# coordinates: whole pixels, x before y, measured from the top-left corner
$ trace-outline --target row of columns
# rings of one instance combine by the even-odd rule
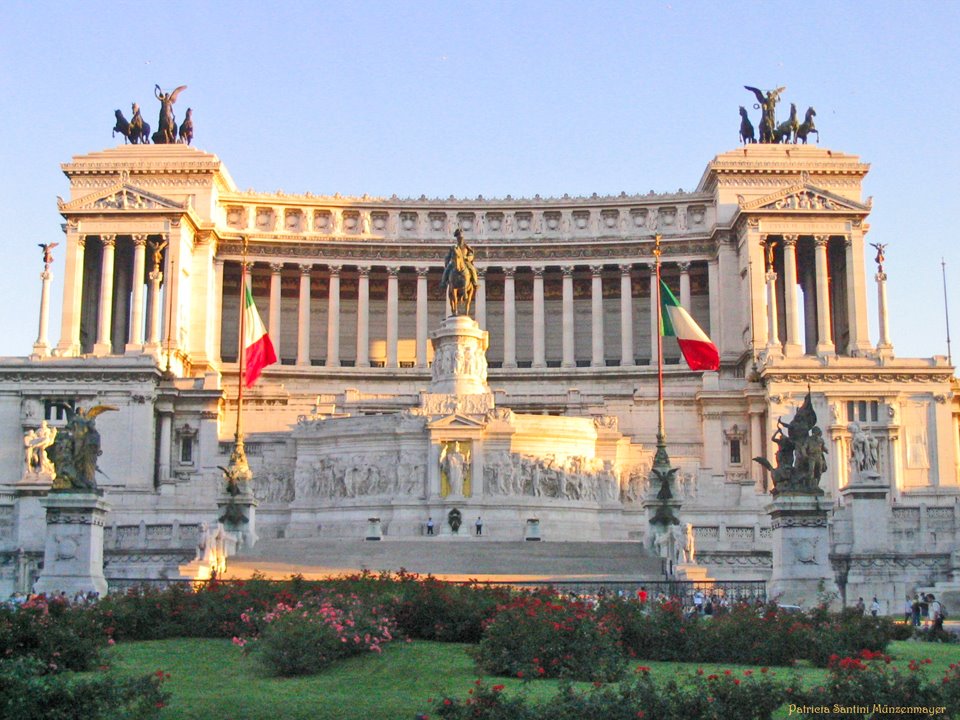
[[[65,280],[65,299],[60,342],[58,348],[66,354],[77,352],[80,346],[81,320],[81,305],[86,244],[92,240],[101,243],[102,258],[100,270],[100,281],[93,352],[99,356],[113,353],[115,288],[114,284],[117,235],[113,234],[80,235],[74,239],[75,246],[68,262]],[[146,271],[147,234],[133,234],[131,240],[134,252],[131,290],[130,325],[124,352],[136,352],[159,347],[160,340],[162,304],[160,294],[163,273],[158,262],[147,276]],[[37,344],[46,346],[46,319],[48,312],[49,294],[45,290],[41,300],[41,326]],[[142,292],[147,278],[149,282],[147,296]],[[147,320],[145,338],[144,325],[145,315]]]
[[[340,367],[340,283],[341,265],[329,265],[326,367]],[[515,267],[504,267],[503,318],[503,367],[517,368]],[[605,367],[604,322],[602,283],[603,265],[592,265],[591,273],[591,367]],[[620,264],[621,366],[635,366],[633,335],[632,264]],[[296,365],[310,366],[310,305],[313,264],[300,264],[297,346]],[[369,267],[358,266],[356,367],[369,367],[369,324],[370,320]],[[574,319],[573,266],[562,266],[562,368],[573,368],[577,366],[574,354]],[[398,367],[399,314],[398,267],[387,267],[386,338],[386,367]],[[544,267],[533,267],[533,368],[546,368],[544,281]],[[427,267],[416,267],[416,366],[427,366],[428,309]],[[275,347],[279,347],[280,331],[281,263],[271,263],[269,322],[269,334]],[[478,268],[479,285],[475,297],[476,318],[481,327],[486,328],[486,268]],[[678,263],[680,274],[680,302],[689,310],[691,299],[689,262]],[[657,337],[659,320],[655,303],[651,303],[650,314],[651,337]],[[652,343],[649,360],[652,366],[657,363],[656,348]],[[651,287],[655,288],[656,268],[651,264]]]

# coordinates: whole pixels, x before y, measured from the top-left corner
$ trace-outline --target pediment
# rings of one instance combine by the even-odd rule
[[[121,181],[108,188],[99,190],[88,195],[66,202],[58,197],[58,206],[61,211],[107,210],[128,210],[132,211],[153,210],[184,210],[186,205],[137,187],[126,182]]]
[[[430,429],[453,429],[457,428],[468,429],[481,429],[485,427],[484,421],[471,417],[459,414],[452,414],[437,419],[429,423],[427,427]]]
[[[854,212],[861,213],[870,211],[870,204],[865,204],[845,198],[835,193],[817,187],[804,180],[797,184],[779,190],[775,193],[748,201],[740,197],[739,202],[741,211],[800,212],[813,212],[817,213],[832,212]]]

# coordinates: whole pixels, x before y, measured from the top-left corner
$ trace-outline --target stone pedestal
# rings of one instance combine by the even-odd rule
[[[105,516],[111,507],[96,493],[54,492],[40,500],[40,505],[46,509],[46,534],[43,570],[34,589],[37,593],[57,594],[64,592],[71,597],[79,591],[85,593],[92,591],[104,596],[107,591],[107,584],[103,572],[103,533]]]
[[[487,384],[487,365],[485,353],[489,345],[489,335],[469,316],[459,315],[445,318],[438,329],[430,335],[434,351],[430,389],[431,394],[468,395],[480,395],[489,394],[489,388]]]
[[[378,517],[368,518],[365,540],[370,541],[379,541],[383,538],[381,519]]]
[[[851,519],[853,543],[851,549],[851,553],[889,552],[889,541],[888,530],[891,517],[891,510],[888,503],[889,487],[877,473],[862,473],[860,480],[841,489],[840,493],[843,497]]]
[[[252,494],[243,493],[235,496],[223,495],[218,498],[219,522],[223,523],[224,528],[227,532],[235,534],[238,539],[238,549],[248,549],[253,548],[258,540],[258,536],[256,532],[256,509],[259,503]]]
[[[839,594],[829,559],[829,534],[827,520],[828,509],[822,504],[822,496],[817,494],[781,493],[765,509],[771,517],[773,564],[773,571],[768,584],[768,597],[782,604],[812,607],[819,602],[821,594]]]

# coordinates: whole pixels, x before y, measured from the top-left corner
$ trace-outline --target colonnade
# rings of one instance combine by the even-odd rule
[[[637,357],[633,328],[639,320],[634,305],[634,285],[637,272],[650,272],[650,287],[655,289],[656,271],[652,264],[614,263],[584,266],[566,265],[478,266],[479,285],[475,295],[475,317],[482,328],[487,329],[489,314],[503,316],[497,330],[502,360],[493,363],[509,369],[528,364],[518,361],[518,271],[529,281],[532,276],[530,344],[533,352],[528,366],[535,368],[621,365],[656,364],[656,344],[651,342],[643,357]],[[428,274],[440,272],[438,266],[348,265],[349,283],[356,286],[355,312],[341,313],[341,279],[346,264],[291,263],[272,262],[251,265],[249,273],[269,267],[268,307],[259,309],[268,320],[268,331],[276,348],[281,346],[281,287],[283,275],[295,267],[298,275],[296,356],[286,358],[303,367],[313,365],[311,332],[318,330],[312,320],[311,284],[318,276],[327,279],[324,367],[337,367],[346,364],[371,367],[370,340],[385,341],[384,367],[400,367],[400,319],[401,315],[400,280],[410,281],[413,270],[416,277],[413,310],[415,321],[415,367],[428,366],[429,301],[439,299],[428,283]],[[373,269],[380,279],[386,272],[385,331],[379,339],[371,336],[370,274]],[[604,278],[613,283],[619,275],[619,304],[620,347],[613,353],[604,334],[605,323],[617,320],[604,305]],[[664,264],[663,271],[675,279],[679,276],[679,298],[684,307],[691,308],[691,261]],[[574,275],[582,279],[589,277],[590,327],[575,323]],[[546,276],[555,281],[559,275],[561,289],[560,318],[547,318],[544,284]],[[560,326],[560,358],[547,358],[547,325],[558,319]],[[341,349],[341,326],[355,322],[355,353]],[[589,359],[575,356],[575,334],[590,332]],[[651,339],[659,332],[656,303],[649,303],[648,319]],[[490,282],[495,275],[496,291],[501,309],[492,306]],[[222,291],[223,259],[216,259],[218,281]],[[708,282],[711,307],[718,288]],[[227,260],[236,279],[238,260]],[[224,344],[223,351],[228,357],[232,354]]]

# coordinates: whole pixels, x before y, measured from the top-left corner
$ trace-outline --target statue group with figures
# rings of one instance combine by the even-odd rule
[[[156,98],[161,104],[158,123],[158,130],[151,135],[151,126],[144,121],[138,103],[131,103],[132,118],[128,121],[120,109],[115,110],[115,126],[113,130],[114,137],[118,132],[125,138],[125,142],[136,144],[148,144],[151,140],[155,144],[165,144],[182,143],[190,145],[193,138],[192,108],[188,108],[183,122],[178,126],[173,108],[178,96],[187,86],[180,86],[171,92],[164,92],[157,84],[154,90]]]
[[[464,239],[462,231],[459,227],[454,233],[455,243],[449,250],[445,259],[445,265],[439,289],[446,291],[451,316],[462,315],[469,315],[474,295],[479,283],[477,270],[474,264],[475,253],[473,249]]]
[[[98,405],[87,410],[64,407],[68,417],[66,425],[54,433],[54,437],[51,444],[45,448],[48,460],[54,470],[53,491],[70,491],[97,492],[96,473],[100,471],[97,465],[97,459],[102,454],[100,433],[96,430],[95,418],[104,412],[118,409],[112,406]]]
[[[765,92],[750,86],[743,86],[757,97],[757,102],[753,108],[761,110],[761,118],[759,124],[759,138],[744,106],[740,106],[739,110],[741,118],[740,131],[740,140],[742,144],[761,143],[767,144],[788,143],[795,144],[799,141],[806,145],[809,135],[815,134],[819,144],[819,133],[815,126],[814,118],[817,113],[812,106],[808,108],[801,123],[798,119],[797,108],[794,103],[790,103],[790,114],[787,120],[781,123],[776,122],[776,106],[786,88],[782,87]]]
[[[757,456],[754,460],[770,472],[773,482],[772,494],[795,493],[819,495],[824,493],[819,486],[821,476],[827,470],[826,457],[828,451],[820,428],[816,426],[817,417],[812,405],[811,393],[808,391],[803,404],[790,422],[786,423],[779,419],[772,439],[777,446],[775,467],[765,458]]]

